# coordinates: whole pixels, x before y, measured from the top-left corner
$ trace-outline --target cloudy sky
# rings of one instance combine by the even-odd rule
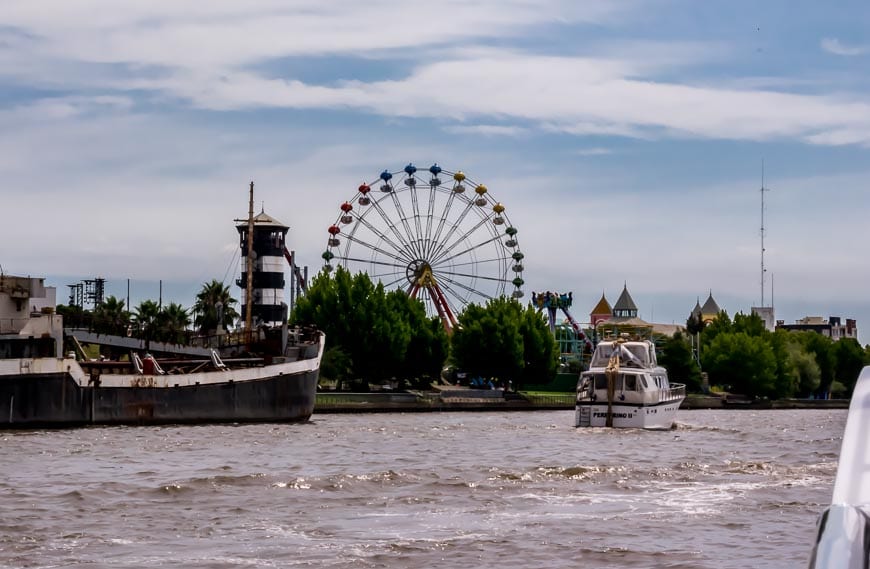
[[[289,239],[301,262],[315,272],[340,203],[353,197],[358,184],[411,162],[465,171],[505,205],[526,256],[526,290],[572,290],[581,316],[605,293],[613,303],[626,282],[646,320],[683,323],[696,300],[711,292],[731,315],[760,303],[760,191],[763,161],[765,170],[767,304],[773,294],[778,318],[791,322],[805,315],[856,317],[870,331],[870,207],[870,5],[864,0],[842,0],[834,5],[810,0],[725,1],[665,0],[517,0],[417,2],[385,0],[215,0],[204,2],[81,0],[4,0],[0,22],[0,263],[5,273],[47,276],[63,302],[68,282],[97,275],[108,279],[109,293],[125,296],[131,278],[133,300],[157,297],[161,279],[165,297],[189,306],[199,284],[212,278],[233,280],[237,239],[232,220],[246,215],[247,185],[251,179],[267,212],[291,226]]]

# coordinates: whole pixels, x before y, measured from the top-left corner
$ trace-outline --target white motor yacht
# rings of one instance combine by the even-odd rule
[[[666,368],[658,366],[654,344],[647,340],[628,340],[621,338],[601,342],[596,346],[588,371],[582,372],[577,387],[575,421],[575,427],[611,427],[665,429],[671,428],[678,408],[685,397],[685,384],[669,384]]]

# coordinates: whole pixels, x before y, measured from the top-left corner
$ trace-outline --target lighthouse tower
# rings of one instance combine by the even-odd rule
[[[253,325],[281,326],[287,321],[288,315],[287,306],[284,301],[284,288],[285,284],[284,265],[285,238],[289,228],[262,211],[253,218],[252,273],[252,303],[251,313]],[[236,226],[240,236],[241,258],[241,275],[236,284],[241,287],[242,321],[247,318],[247,293],[248,233],[249,227],[248,220]]]

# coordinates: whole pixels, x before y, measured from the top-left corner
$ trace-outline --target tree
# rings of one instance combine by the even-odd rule
[[[792,397],[799,393],[800,378],[793,357],[794,351],[792,346],[797,345],[802,350],[799,343],[795,340],[793,335],[788,331],[780,329],[768,335],[767,340],[773,351],[776,364],[775,373],[775,392],[777,398]],[[809,396],[808,392],[803,396]]]
[[[367,275],[362,273],[352,276],[345,268],[339,267],[332,273],[320,273],[313,280],[305,296],[299,299],[291,316],[293,323],[314,325],[325,333],[330,347],[340,348],[341,357],[336,356],[337,370],[350,368],[347,379],[360,379],[362,388],[368,384],[392,379],[407,380],[421,385],[427,382],[425,378],[435,378],[443,363],[447,344],[446,334],[437,319],[426,317],[421,301],[408,297],[402,290],[386,293],[382,284],[375,285]]]
[[[352,362],[342,348],[335,346],[325,349],[321,362],[320,371],[320,378],[329,379],[336,381],[336,390],[341,391],[343,382],[352,377]]]
[[[731,390],[753,397],[775,397],[776,361],[771,345],[762,338],[750,336],[744,332],[725,332],[719,334],[707,345],[702,353],[702,365],[708,373],[712,383],[729,386]]]
[[[667,369],[670,380],[686,384],[687,391],[701,392],[701,373],[698,364],[693,355],[691,346],[686,338],[679,331],[672,336],[666,339],[662,346],[662,352],[658,360],[661,365]]]
[[[701,345],[706,346],[710,344],[719,333],[727,333],[732,332],[732,322],[726,311],[722,310],[715,319],[705,325],[701,333],[700,342]]]
[[[755,337],[765,337],[771,333],[766,328],[763,320],[758,314],[752,313],[748,315],[738,312],[735,316],[732,325],[731,330],[735,332],[744,332],[749,335]]]
[[[407,380],[414,388],[425,389],[438,377],[449,350],[449,339],[439,318],[432,318],[427,316],[423,305],[399,289],[387,294],[389,310],[408,323],[410,334],[404,359],[398,363],[398,377]]]
[[[560,356],[559,348],[549,328],[548,322],[534,306],[528,305],[521,315],[520,331],[522,336],[524,364],[521,378],[516,386],[518,390],[522,385],[547,383],[553,379],[557,370]]]
[[[156,326],[157,330],[156,334],[157,338],[164,342],[175,344],[181,344],[186,343],[186,336],[187,328],[190,324],[190,318],[187,310],[183,308],[180,304],[172,302],[161,310],[157,317]]]
[[[531,306],[524,309],[516,299],[502,297],[489,300],[486,306],[471,304],[458,316],[459,326],[454,330],[451,340],[451,358],[454,364],[473,376],[490,377],[502,382],[512,382],[518,389],[527,382],[544,383],[553,379],[558,363],[558,348],[544,318]]]
[[[834,380],[834,360],[832,340],[814,331],[807,331],[796,334],[802,343],[805,350],[813,355],[820,370],[820,380],[816,395],[823,397],[827,395]]]
[[[75,328],[91,328],[93,321],[91,312],[85,311],[80,306],[74,305],[68,305],[58,304],[55,311],[62,317],[66,327]]]
[[[851,395],[858,377],[865,364],[865,352],[854,338],[843,338],[833,344],[834,375],[835,379],[840,382],[846,387],[848,394]]]
[[[799,342],[792,342],[788,344],[788,361],[792,368],[795,381],[795,386],[793,393],[806,397],[816,391],[819,387],[821,379],[821,370],[813,354],[809,353],[804,350]]]
[[[106,334],[123,336],[127,334],[127,329],[130,323],[130,314],[125,308],[125,302],[116,298],[115,296],[108,296],[105,301],[94,310],[93,317],[93,325],[94,331],[100,334]]]
[[[687,319],[686,324],[686,330],[689,335],[694,336],[702,331],[704,327],[704,323],[702,320],[700,315],[696,315],[695,313],[691,313]]]
[[[520,325],[520,307],[518,301],[511,299],[498,298],[489,300],[485,307],[475,304],[469,304],[458,317],[459,326],[454,330],[451,339],[451,357],[457,367],[466,370],[470,375],[519,383],[524,365],[524,355],[523,341]]]
[[[134,318],[136,326],[137,337],[146,340],[146,349],[150,349],[150,342],[155,339],[157,328],[157,320],[160,313],[160,309],[158,304],[152,300],[143,300],[135,310]]]
[[[231,296],[229,287],[214,279],[211,281],[203,284],[194,304],[193,309],[195,315],[194,324],[201,334],[215,333],[219,325],[226,329],[232,326],[239,316],[234,306],[238,301]]]

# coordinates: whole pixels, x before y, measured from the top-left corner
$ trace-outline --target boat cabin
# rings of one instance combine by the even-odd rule
[[[606,367],[615,351],[619,351],[620,366],[640,368],[649,368],[658,366],[656,357],[654,343],[647,341],[620,342],[614,341],[602,341],[597,346],[593,354],[589,369]]]

